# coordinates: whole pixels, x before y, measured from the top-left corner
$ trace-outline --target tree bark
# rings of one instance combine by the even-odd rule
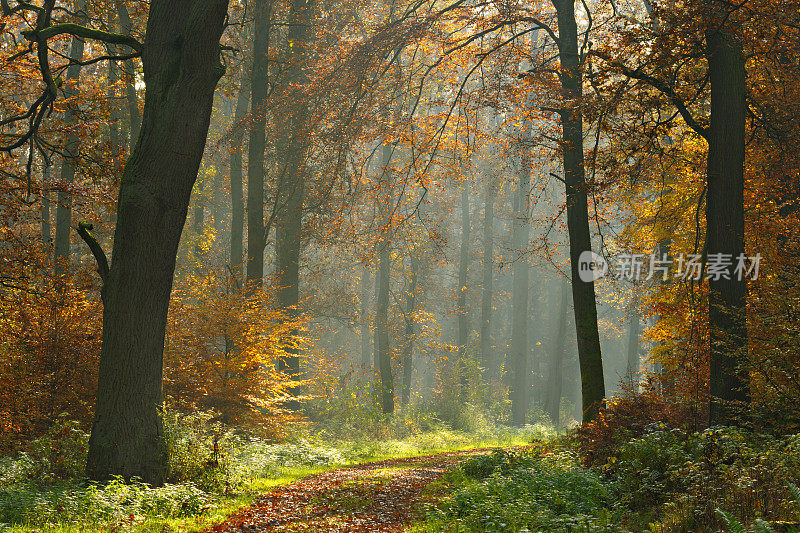
[[[212,200],[211,215],[213,222],[213,226],[216,238],[218,241],[223,230],[223,221],[226,216],[224,207],[223,174],[220,169],[215,167],[214,172],[214,177],[212,183],[212,191],[209,196]]]
[[[487,180],[485,196],[483,228],[483,270],[480,341],[481,345],[481,361],[487,378],[492,379],[495,373],[492,356],[491,335],[491,328],[493,309],[494,253],[494,204],[497,191],[496,184],[490,176]]]
[[[41,220],[42,242],[49,247],[52,243],[51,212],[50,199],[51,195],[50,190],[51,166],[49,162],[43,161],[42,184],[42,193]]]
[[[403,368],[403,375],[401,401],[402,406],[407,406],[410,400],[413,369],[413,359],[415,327],[416,295],[419,271],[419,260],[413,250],[410,260],[411,266],[411,274],[406,295],[405,326],[405,336],[403,346],[403,352],[401,357]]]
[[[531,168],[526,157],[518,171],[518,189],[516,194],[513,226],[512,249],[517,255],[513,265],[513,289],[512,302],[513,308],[511,346],[511,387],[510,391],[512,424],[517,427],[524,425],[529,401],[528,392],[528,385],[530,381],[528,341],[529,265],[523,254],[529,243],[529,200]]]
[[[266,242],[264,215],[264,191],[266,139],[266,110],[268,94],[268,73],[270,34],[271,0],[257,0],[255,4],[255,26],[253,48],[253,59],[251,73],[251,110],[252,120],[249,134],[248,153],[248,177],[247,204],[248,224],[246,272],[246,278],[251,290],[259,290],[263,282],[264,268],[264,253]]]
[[[372,354],[370,338],[370,326],[368,312],[370,277],[370,271],[365,264],[362,268],[362,275],[360,279],[361,296],[359,317],[360,329],[361,363],[365,370],[372,368]]]
[[[746,76],[743,49],[729,28],[721,27],[728,19],[727,9],[722,7],[721,2],[710,2],[716,26],[708,30],[707,36],[709,69],[711,84],[711,121],[707,167],[707,251],[709,258],[715,254],[724,254],[735,263],[744,250],[744,212],[743,205],[745,146],[746,96]],[[746,294],[746,279],[731,275],[729,279],[709,280],[710,366],[710,421],[712,425],[737,423],[736,403],[745,404],[749,402],[747,359]]]
[[[582,252],[591,250],[591,240],[588,217],[587,185],[585,177],[583,141],[583,122],[580,107],[582,96],[582,80],[581,63],[578,50],[578,36],[573,0],[552,0],[557,12],[559,35],[559,54],[561,62],[560,78],[563,95],[561,117],[563,138],[561,143],[566,191],[567,222],[569,238],[573,300],[581,378],[583,421],[588,423],[597,415],[605,397],[602,354],[600,347],[594,282],[583,282],[579,275],[579,259]]]
[[[276,226],[276,271],[279,288],[278,300],[280,305],[292,315],[296,314],[299,301],[299,274],[302,234],[302,222],[305,193],[306,157],[308,149],[308,139],[305,134],[308,109],[307,97],[300,88],[309,81],[305,70],[308,59],[308,50],[312,36],[311,23],[313,18],[314,0],[292,0],[289,16],[289,28],[287,36],[287,86],[294,87],[289,96],[296,110],[287,119],[287,126],[281,138],[278,156],[280,160],[278,185],[279,205],[282,210]],[[298,350],[287,350],[291,354],[279,361],[279,367],[291,375],[300,373],[300,359]]]
[[[70,190],[75,178],[80,139],[74,131],[70,131],[67,135],[64,147],[64,154],[61,168],[56,217],[54,252],[55,271],[57,275],[63,274],[66,270],[70,255],[70,238],[73,202],[72,194]],[[77,97],[77,85],[80,74],[81,65],[73,64],[68,67],[64,87],[65,99]],[[74,61],[80,61],[83,57],[85,42],[83,38],[73,36],[71,41],[69,57]],[[68,104],[64,113],[64,124],[73,125],[76,121],[76,111],[74,102]],[[79,24],[85,23],[86,17],[84,0],[78,0],[75,6],[76,17]]]
[[[458,285],[456,293],[457,332],[458,361],[456,367],[459,374],[460,397],[464,398],[467,385],[467,381],[464,367],[467,347],[469,340],[469,318],[466,299],[467,295],[467,279],[469,267],[470,245],[470,207],[468,186],[465,182],[462,187],[461,194],[461,234],[460,255],[458,277]]]
[[[636,302],[633,301],[629,323],[627,350],[627,357],[626,380],[632,385],[638,380],[638,376],[640,365],[640,341],[642,328],[638,310],[636,307]]]
[[[201,243],[204,229],[205,215],[205,185],[206,176],[205,174],[199,178],[194,189],[196,197],[195,198],[192,219],[192,231],[194,240],[195,240],[192,259],[195,263],[195,268],[199,267],[202,260],[202,248]]]
[[[545,410],[556,428],[560,425],[560,408],[563,386],[563,366],[565,354],[567,332],[568,312],[570,291],[568,283],[564,280],[559,282],[560,303],[555,319],[557,323],[553,329],[555,337],[550,344],[550,356],[548,378],[549,382],[548,393],[546,400]]]
[[[139,109],[139,103],[136,85],[136,71],[134,59],[128,59],[122,62],[122,67],[128,112],[130,137],[130,153],[132,153],[135,144],[138,139],[141,126],[141,115]],[[132,22],[127,7],[123,1],[118,0],[116,4],[117,10],[117,15],[119,19],[121,32],[125,35],[130,35],[132,31]]]
[[[243,256],[244,212],[242,147],[244,139],[244,127],[243,122],[247,115],[250,103],[250,88],[243,82],[238,97],[234,117],[234,130],[231,141],[230,166],[231,222],[230,266],[236,285],[240,287],[243,282]]]
[[[226,18],[227,0],[152,0],[142,58],[146,85],[144,114],[140,136],[122,175],[111,265],[104,288],[103,338],[95,412],[87,460],[87,473],[92,479],[106,480],[117,474],[129,479],[135,477],[152,484],[161,484],[165,479],[167,462],[162,423],[159,416],[162,399],[162,365],[166,320],[179,241],[186,219],[190,196],[204,151],[216,84],[225,70],[220,61],[220,39]]]
[[[379,266],[376,278],[377,290],[375,326],[375,366],[378,370],[379,376],[379,389],[382,412],[390,415],[394,410],[394,386],[391,362],[391,351],[388,328],[389,290],[391,259],[391,221],[393,202],[392,180],[388,168],[392,152],[392,147],[384,144],[381,149],[381,172],[383,193],[381,209],[381,239],[379,243]]]
[[[110,106],[109,119],[109,136],[111,141],[115,148],[121,147],[122,142],[120,124],[121,120],[121,116],[116,86],[119,78],[119,70],[117,66],[113,61],[108,61],[108,79],[107,94]],[[112,46],[108,46],[110,55],[116,53],[116,49]]]

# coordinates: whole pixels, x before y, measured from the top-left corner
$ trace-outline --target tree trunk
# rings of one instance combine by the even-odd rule
[[[583,143],[583,124],[580,106],[582,95],[582,75],[578,47],[578,37],[573,0],[552,0],[557,12],[559,33],[559,52],[561,63],[560,76],[563,94],[561,115],[563,138],[561,143],[566,194],[567,222],[569,237],[573,300],[581,378],[583,421],[588,423],[597,415],[605,397],[603,366],[599,337],[594,282],[583,282],[579,275],[579,259],[582,253],[591,250],[591,240],[588,217],[587,184],[585,178]]]
[[[271,0],[257,0],[255,4],[255,25],[253,49],[253,59],[251,73],[251,111],[252,119],[248,147],[248,179],[247,202],[248,224],[246,278],[251,290],[259,290],[263,282],[264,266],[264,251],[266,243],[264,216],[264,191],[266,139],[266,109],[268,94],[268,73],[271,5]]]
[[[231,141],[230,166],[231,222],[230,267],[234,277],[234,281],[237,286],[241,286],[243,282],[243,244],[244,222],[243,175],[242,148],[244,137],[244,126],[243,122],[247,115],[250,103],[250,88],[243,82],[238,97],[234,117],[234,130]]]
[[[52,243],[50,195],[51,164],[46,161],[43,162],[42,183],[42,197],[41,220],[42,239],[44,244],[49,247]]]
[[[191,193],[204,151],[216,84],[225,70],[220,61],[220,39],[226,18],[227,0],[153,0],[150,5],[146,40],[142,58],[146,85],[144,114],[140,136],[123,172],[118,201],[118,212],[111,266],[104,283],[103,338],[95,412],[87,460],[87,473],[92,479],[106,480],[117,474],[129,479],[136,477],[147,483],[160,484],[165,480],[167,461],[162,423],[159,416],[162,399],[162,366],[166,320],[179,241],[185,222]]]
[[[314,0],[292,0],[289,16],[289,28],[287,36],[287,86],[292,88],[288,96],[294,105],[295,111],[287,119],[287,126],[282,135],[278,155],[280,162],[278,190],[282,212],[277,221],[276,234],[276,270],[279,288],[278,303],[292,314],[296,314],[299,301],[299,273],[302,233],[302,222],[305,192],[306,158],[309,140],[305,133],[308,110],[307,98],[301,87],[308,83],[306,68],[309,46],[312,35],[311,26],[313,18]],[[279,367],[292,375],[300,373],[299,351],[289,350],[290,355],[279,362]]]
[[[124,80],[129,122],[130,138],[130,153],[132,153],[134,146],[138,139],[141,126],[141,117],[139,109],[139,105],[138,96],[136,88],[136,73],[135,64],[133,59],[128,59],[122,62],[122,68]],[[116,6],[121,30],[123,34],[130,35],[132,31],[132,22],[127,7],[123,1],[117,1]]]
[[[405,325],[405,336],[402,355],[403,373],[402,391],[401,400],[403,406],[407,406],[410,400],[413,369],[413,359],[415,324],[416,296],[419,268],[419,260],[412,249],[412,253],[410,261],[411,265],[411,275],[406,296]]]
[[[707,257],[723,253],[736,264],[737,258],[744,253],[744,216],[743,203],[745,144],[746,93],[745,62],[742,47],[729,30],[718,26],[709,30],[707,34],[711,88],[711,124],[709,138],[706,215],[707,219]],[[732,402],[749,403],[747,359],[746,295],[746,279],[731,275],[729,279],[709,280],[710,361],[710,421],[712,425],[737,423],[737,410]],[[727,17],[726,10],[716,2],[711,5],[716,20],[723,24]]]
[[[513,226],[512,249],[517,255],[513,265],[513,289],[512,302],[513,308],[511,346],[511,387],[510,392],[512,419],[512,426],[524,426],[528,406],[529,362],[528,340],[529,264],[524,255],[529,242],[529,218],[530,166],[526,159],[518,170],[518,189],[516,194]]]
[[[546,400],[545,410],[556,428],[560,425],[560,407],[563,385],[563,366],[565,354],[567,331],[569,296],[570,289],[568,284],[565,280],[559,282],[560,303],[555,319],[557,323],[553,329],[555,337],[550,344],[550,357],[548,378],[549,382],[548,393]]]
[[[361,296],[359,317],[360,329],[361,363],[365,370],[372,368],[372,354],[370,338],[370,326],[368,313],[370,274],[368,267],[365,264],[362,268],[362,275],[360,280]]]
[[[109,116],[109,137],[115,149],[120,148],[122,143],[120,125],[121,117],[116,85],[119,78],[119,71],[118,66],[112,61],[108,61],[108,78],[107,95],[110,107]],[[108,46],[109,54],[116,54],[116,47]]]
[[[70,255],[70,238],[73,200],[70,189],[75,177],[80,140],[76,133],[70,130],[65,141],[58,196],[58,203],[56,209],[56,221],[54,251],[55,270],[57,275],[63,274],[66,270]],[[64,95],[66,99],[77,97],[77,86],[81,69],[80,65],[73,64],[68,67],[64,86]],[[80,61],[83,57],[85,42],[83,38],[73,36],[71,41],[70,50],[70,58],[74,61]],[[76,113],[75,103],[71,102],[67,105],[64,115],[64,124],[74,126]],[[84,9],[85,4],[84,0],[77,0],[75,7],[77,23],[81,24],[85,23],[86,17]]]
[[[627,349],[627,357],[626,380],[633,386],[638,380],[638,376],[640,365],[640,341],[642,328],[636,302],[632,302],[629,327]]]
[[[469,339],[469,319],[466,301],[470,250],[470,213],[469,190],[467,184],[463,184],[461,192],[461,238],[457,294],[457,333],[458,361],[456,367],[459,374],[459,380],[462,398],[466,390],[467,384],[464,366],[467,346]]]
[[[387,415],[394,412],[394,386],[391,362],[391,352],[388,327],[389,293],[391,258],[391,221],[393,202],[392,182],[388,168],[392,152],[392,146],[384,145],[381,150],[381,175],[384,179],[380,186],[385,188],[381,203],[381,227],[382,235],[379,244],[379,266],[376,279],[377,289],[375,325],[375,366],[378,370],[379,376],[379,386],[382,412]]]
[[[204,228],[205,202],[205,184],[206,175],[204,174],[197,182],[195,188],[195,198],[192,219],[192,229],[193,239],[195,240],[192,259],[195,261],[195,268],[199,267],[202,260],[202,240]]]
[[[483,258],[483,271],[480,338],[481,348],[481,361],[486,377],[490,379],[494,377],[494,368],[491,351],[491,326],[493,310],[494,250],[494,234],[493,230],[494,220],[494,203],[497,191],[496,185],[493,179],[489,177],[486,185],[483,230],[483,243],[484,247]]]
[[[224,207],[223,174],[218,168],[214,168],[214,178],[212,184],[212,191],[209,197],[212,198],[212,210],[211,215],[213,222],[213,226],[215,234],[217,240],[219,240],[223,230],[223,220],[226,216]]]

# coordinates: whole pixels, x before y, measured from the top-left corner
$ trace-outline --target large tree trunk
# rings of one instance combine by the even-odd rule
[[[74,131],[69,131],[65,142],[58,196],[58,203],[56,209],[56,220],[54,250],[55,271],[57,275],[64,273],[70,256],[70,241],[72,210],[73,203],[72,194],[70,190],[75,178],[80,140],[78,136]],[[77,64],[73,64],[68,67],[64,87],[64,94],[67,99],[77,96],[77,87],[81,66]],[[83,38],[74,36],[71,41],[69,58],[74,61],[81,61],[83,57],[85,42]],[[64,124],[73,126],[76,121],[76,111],[74,102],[68,105],[64,113]],[[77,17],[77,21],[80,25],[85,22],[84,0],[79,0],[74,7]]]
[[[388,330],[389,326],[388,321],[391,257],[391,221],[393,202],[392,180],[388,168],[392,152],[392,146],[384,145],[381,149],[381,170],[382,182],[380,186],[384,189],[381,200],[381,239],[379,243],[379,265],[376,280],[377,289],[375,327],[375,366],[378,370],[379,378],[379,388],[382,412],[387,415],[394,412],[394,385],[391,362],[391,350]]]
[[[518,188],[515,200],[515,214],[513,224],[512,249],[516,256],[513,266],[513,290],[512,301],[513,309],[511,343],[511,387],[510,391],[511,409],[511,421],[514,426],[524,426],[529,400],[528,390],[530,381],[528,339],[528,328],[529,276],[530,266],[523,253],[529,242],[529,218],[530,166],[526,160],[518,170]]]
[[[104,480],[118,474],[127,479],[137,477],[148,483],[159,484],[165,480],[167,462],[162,423],[159,416],[162,399],[162,370],[165,329],[178,245],[186,219],[190,196],[206,143],[215,87],[224,70],[220,62],[220,40],[226,16],[227,0],[152,0],[150,7],[146,40],[142,57],[146,87],[142,129],[137,143],[122,175],[111,265],[104,284],[103,338],[95,415],[89,446],[87,472],[92,479]]]
[[[497,191],[495,181],[488,176],[485,197],[484,215],[483,226],[483,270],[480,341],[481,345],[481,361],[487,378],[493,378],[495,370],[492,358],[491,333],[491,326],[493,310],[494,250],[494,234],[493,230],[494,220],[494,203]]]
[[[242,147],[244,139],[244,126],[243,122],[247,115],[250,103],[250,87],[243,82],[238,97],[234,117],[234,130],[231,140],[230,165],[231,218],[230,266],[236,285],[241,286],[243,282],[243,256],[244,212]]]
[[[736,264],[737,258],[744,253],[744,221],[743,198],[744,181],[746,93],[745,62],[742,48],[728,28],[716,27],[709,30],[707,34],[711,88],[711,120],[707,169],[707,257],[725,253]],[[731,274],[730,279],[709,280],[710,361],[710,421],[711,425],[736,423],[736,406],[730,402],[748,403],[749,399],[747,360],[746,293],[746,280]],[[716,2],[709,7],[714,10],[716,20],[723,24],[727,17],[726,9]]]
[[[562,144],[564,176],[566,191],[567,222],[569,237],[573,299],[581,377],[583,421],[588,423],[597,415],[605,397],[603,366],[599,337],[594,282],[583,282],[579,275],[579,259],[582,253],[591,250],[591,240],[588,217],[587,184],[585,178],[583,139],[583,124],[580,106],[582,95],[582,74],[578,48],[578,37],[573,0],[552,0],[557,12],[559,33],[559,52],[561,63],[560,76],[563,94],[561,116],[563,135]]]
[[[246,275],[247,282],[251,284],[250,290],[257,290],[263,284],[264,264],[264,252],[266,241],[264,217],[264,191],[266,139],[266,109],[268,94],[268,57],[270,30],[271,0],[258,0],[255,4],[255,25],[253,49],[253,59],[251,73],[251,100],[252,117],[248,147],[248,191],[247,202],[248,224]]]
[[[559,284],[559,305],[555,320],[556,324],[552,331],[556,332],[555,337],[549,345],[550,355],[548,374],[549,383],[545,405],[545,410],[556,428],[560,423],[560,407],[563,385],[563,366],[565,355],[568,315],[569,295],[570,289],[568,283],[562,280]]]

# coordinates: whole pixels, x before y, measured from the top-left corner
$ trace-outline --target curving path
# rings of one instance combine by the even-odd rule
[[[470,456],[488,453],[495,448],[483,448],[425,456],[397,459],[361,464],[307,477],[267,493],[251,507],[243,509],[226,521],[208,530],[207,533],[307,532],[400,532],[414,519],[421,503],[436,496],[425,492],[426,486],[440,478],[446,471]]]

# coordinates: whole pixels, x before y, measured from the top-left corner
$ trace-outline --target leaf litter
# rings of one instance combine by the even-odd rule
[[[285,486],[279,487],[264,495],[251,506],[241,510],[222,523],[209,529],[204,533],[254,533],[271,532],[302,533],[323,532],[327,533],[400,532],[412,521],[424,500],[435,497],[425,493],[425,488],[431,483],[440,479],[445,472],[471,456],[489,453],[497,448],[482,448],[431,455],[388,460],[351,466],[307,477]]]

